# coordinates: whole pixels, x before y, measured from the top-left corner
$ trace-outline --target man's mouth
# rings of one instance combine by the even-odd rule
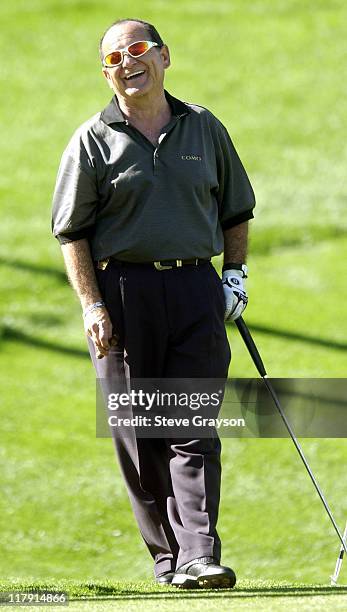
[[[146,72],[143,70],[139,71],[137,71],[131,74],[124,77],[126,81],[127,80],[131,80],[136,78],[144,74]]]

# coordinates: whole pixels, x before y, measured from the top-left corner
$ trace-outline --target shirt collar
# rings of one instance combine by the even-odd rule
[[[118,101],[116,96],[113,96],[110,102],[101,113],[100,118],[105,124],[110,125],[114,123],[126,122],[125,121],[124,117],[119,107]],[[174,97],[165,90],[165,96],[171,108],[172,112],[174,116],[181,117],[188,114],[190,111],[189,107],[182,101]]]

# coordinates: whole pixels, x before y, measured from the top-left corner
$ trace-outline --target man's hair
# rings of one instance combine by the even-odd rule
[[[123,23],[132,22],[138,23],[142,25],[146,28],[148,32],[149,38],[152,42],[156,42],[159,46],[163,46],[164,43],[160,35],[157,30],[153,25],[148,22],[139,19],[131,18],[126,18],[124,19],[120,19],[111,24],[105,31],[102,36],[99,43],[99,52],[101,60],[103,60],[102,46],[104,38],[110,29],[115,26]]]

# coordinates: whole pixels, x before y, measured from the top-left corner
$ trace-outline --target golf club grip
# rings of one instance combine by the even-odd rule
[[[241,316],[234,321],[246,345],[254,363],[261,377],[263,377],[267,375],[264,365],[257,348],[254,342],[246,324]]]

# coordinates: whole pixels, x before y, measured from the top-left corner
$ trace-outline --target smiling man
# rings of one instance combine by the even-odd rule
[[[248,220],[253,217],[254,195],[246,173],[224,126],[205,108],[178,100],[163,89],[165,71],[170,65],[170,52],[153,25],[136,19],[124,19],[111,25],[100,40],[100,52],[103,74],[114,95],[108,106],[80,127],[73,136],[63,155],[58,175],[53,204],[53,232],[61,244],[68,275],[81,303],[90,352],[98,378],[124,380],[152,378],[226,379],[231,358],[224,322],[239,317],[248,302],[244,286]],[[153,559],[157,582],[183,588],[202,587],[212,588],[233,587],[236,579],[233,570],[220,564],[221,544],[216,528],[220,490],[220,442],[218,437],[188,438],[146,438],[134,436],[130,437],[115,436],[116,450],[139,529]],[[222,282],[209,260],[223,251],[224,257]]]

